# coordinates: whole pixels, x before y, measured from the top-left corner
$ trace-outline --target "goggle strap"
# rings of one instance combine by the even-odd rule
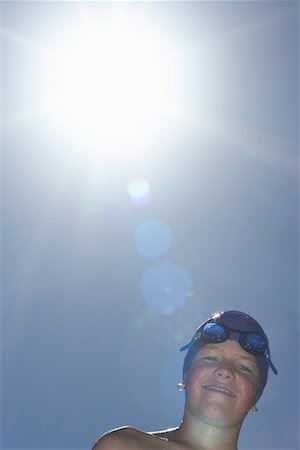
[[[185,345],[181,348],[180,347],[180,351],[184,351],[190,348],[192,344],[193,341],[191,341],[191,342]]]
[[[273,364],[269,356],[267,356],[268,362],[269,360],[269,365],[274,373],[274,374],[278,375],[278,371],[277,370]]]

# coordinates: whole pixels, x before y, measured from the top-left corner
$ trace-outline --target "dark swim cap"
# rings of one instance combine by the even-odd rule
[[[272,363],[270,357],[270,351],[267,337],[262,328],[254,318],[240,311],[228,311],[215,314],[200,325],[189,344],[181,348],[181,350],[189,349],[184,360],[183,371],[183,376],[184,376],[197,353],[206,343],[201,337],[201,328],[209,321],[225,325],[230,331],[229,336],[219,342],[229,339],[237,341],[241,345],[240,336],[241,338],[241,333],[247,333],[251,332],[256,333],[261,336],[266,344],[266,350],[260,355],[254,354],[255,359],[259,370],[260,378],[260,385],[256,397],[256,401],[259,399],[267,382],[269,365],[277,375],[277,371]],[[253,354],[252,352],[243,346],[243,348]]]

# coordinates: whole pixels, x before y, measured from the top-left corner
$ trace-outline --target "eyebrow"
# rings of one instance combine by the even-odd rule
[[[210,345],[206,344],[205,347],[204,346],[201,350],[205,351],[207,349],[215,350],[219,351],[220,349],[216,346],[218,345]]]
[[[236,355],[241,359],[248,360],[254,362],[255,362],[255,360],[254,356],[250,355],[248,358],[248,356],[240,355]]]

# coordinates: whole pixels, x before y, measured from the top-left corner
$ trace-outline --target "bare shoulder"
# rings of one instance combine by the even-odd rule
[[[179,448],[176,443],[176,433],[179,428],[174,428],[153,432],[144,432],[131,427],[123,427],[121,428],[114,429],[103,435],[95,444],[92,450],[140,450],[142,449],[161,450],[162,446],[162,441],[167,442],[168,440],[170,448]]]
[[[124,427],[120,428],[114,429],[106,433],[96,442],[92,448],[92,450],[132,450],[136,448],[137,437],[138,431],[133,428],[129,427]]]
[[[153,436],[155,436],[168,439],[172,439],[174,434],[175,436],[178,431],[179,427],[171,427],[173,428],[164,429],[159,431],[155,431],[148,433],[151,434]]]

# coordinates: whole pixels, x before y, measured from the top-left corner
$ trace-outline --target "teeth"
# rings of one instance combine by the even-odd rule
[[[220,392],[225,394],[231,397],[235,397],[235,394],[229,390],[226,389],[218,386],[208,385],[207,385],[203,387],[207,390]]]

